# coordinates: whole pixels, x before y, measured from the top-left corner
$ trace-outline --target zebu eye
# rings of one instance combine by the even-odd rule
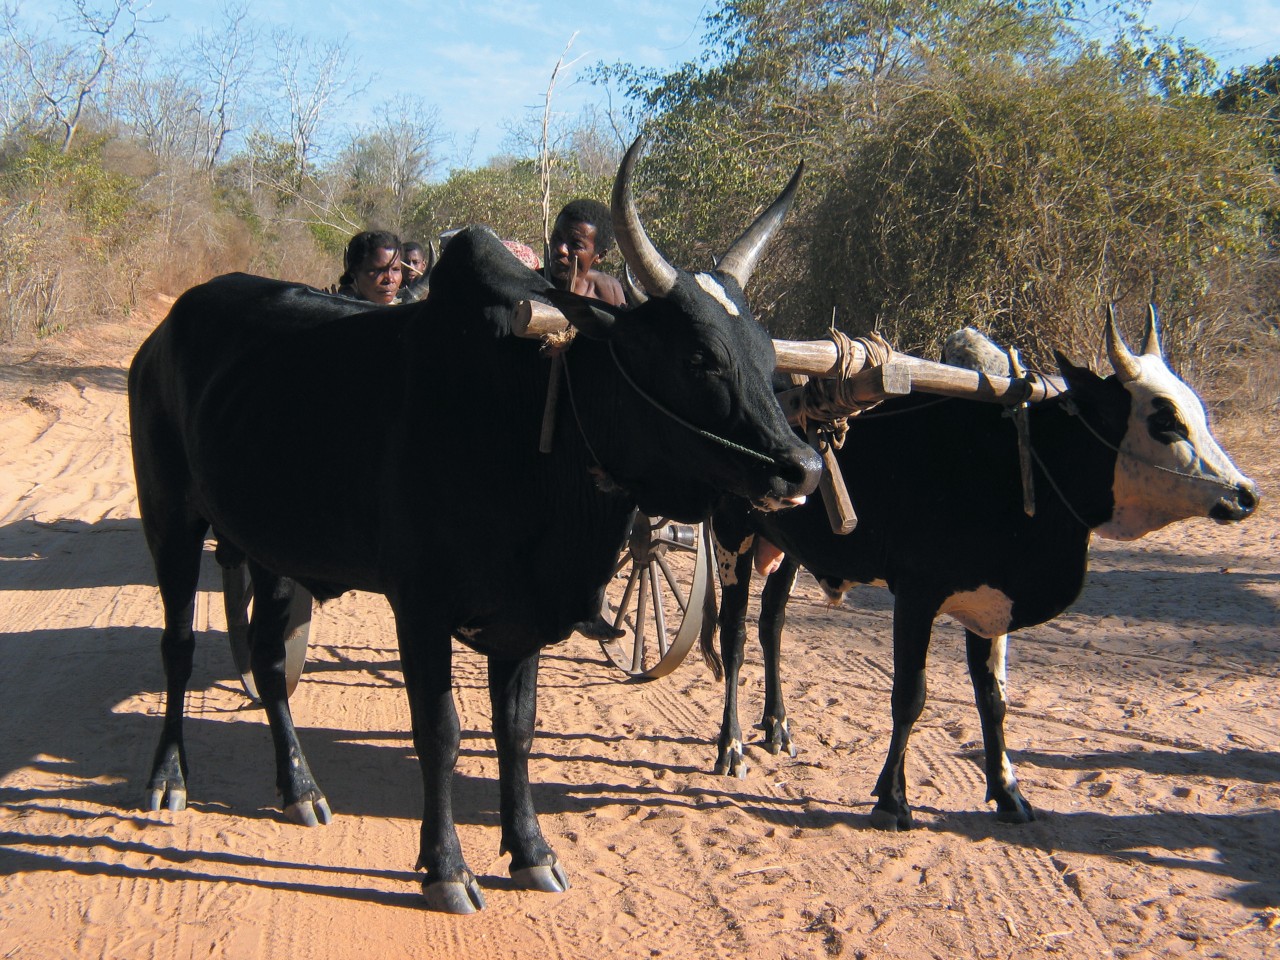
[[[1153,401],[1153,411],[1148,418],[1148,429],[1153,438],[1165,444],[1170,444],[1182,441],[1189,441],[1189,430],[1180,417],[1174,404],[1167,399],[1159,397]]]

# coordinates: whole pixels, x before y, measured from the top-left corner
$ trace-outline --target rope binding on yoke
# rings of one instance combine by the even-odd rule
[[[831,377],[809,378],[803,388],[796,418],[799,426],[807,433],[810,424],[837,450],[842,448],[847,432],[849,419],[877,406],[880,402],[854,399],[852,376],[863,369],[891,363],[895,355],[892,346],[878,333],[873,332],[866,337],[852,338],[832,326],[828,336],[836,345],[838,355],[837,370]]]

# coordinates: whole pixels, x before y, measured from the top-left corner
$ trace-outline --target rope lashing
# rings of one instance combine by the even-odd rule
[[[894,351],[890,344],[876,332],[861,338],[851,338],[833,327],[829,332],[829,338],[835,343],[838,353],[837,370],[831,377],[811,378],[806,383],[801,397],[798,419],[803,429],[813,422],[835,450],[842,448],[848,427],[848,419],[876,406],[880,401],[865,401],[854,399],[851,377],[863,369],[886,365],[894,359]]]

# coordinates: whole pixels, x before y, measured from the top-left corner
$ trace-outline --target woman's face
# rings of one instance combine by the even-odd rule
[[[357,293],[364,299],[377,304],[388,305],[394,301],[398,293],[402,276],[402,269],[399,256],[399,250],[395,248],[384,248],[371,251],[364,261],[354,272],[354,283]]]

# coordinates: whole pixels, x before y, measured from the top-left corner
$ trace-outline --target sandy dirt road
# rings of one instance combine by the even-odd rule
[[[308,758],[336,813],[331,826],[307,829],[285,822],[275,805],[268,729],[234,678],[210,552],[196,626],[202,631],[188,707],[191,807],[180,815],[138,811],[161,719],[160,610],[137,518],[129,453],[124,366],[151,324],[142,320],[69,337],[0,369],[0,958],[461,958],[785,958],[1280,957],[1280,523],[1277,519],[1275,433],[1232,448],[1264,490],[1263,511],[1240,527],[1187,522],[1133,544],[1097,544],[1084,597],[1055,623],[1015,635],[1010,648],[1010,752],[1039,821],[1022,827],[997,824],[983,801],[979,728],[964,669],[960,628],[941,623],[932,655],[930,701],[912,742],[907,774],[920,828],[904,835],[869,829],[870,792],[887,744],[890,661],[888,593],[859,588],[838,611],[824,606],[812,581],[801,577],[785,650],[790,717],[801,754],[793,760],[750,746],[745,781],[711,776],[721,691],[695,655],[664,681],[631,685],[581,636],[546,652],[533,774],[544,830],[570,874],[573,890],[558,896],[512,890],[498,846],[496,774],[481,660],[459,647],[456,686],[464,737],[454,800],[464,849],[485,890],[488,910],[464,919],[424,911],[413,871],[421,795],[388,607],[380,597],[351,593],[317,611],[308,669],[292,703]],[[744,723],[757,720],[763,684],[754,650],[745,669]]]

